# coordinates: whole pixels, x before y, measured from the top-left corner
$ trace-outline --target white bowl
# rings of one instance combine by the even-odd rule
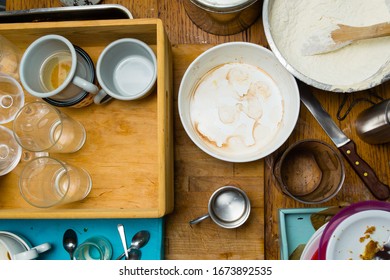
[[[190,65],[186,71],[181,82],[178,95],[178,106],[180,118],[186,132],[193,142],[202,150],[206,153],[218,159],[230,162],[247,162],[257,160],[265,157],[269,155],[281,146],[288,138],[292,132],[296,124],[298,118],[300,107],[300,100],[298,87],[294,78],[280,63],[271,51],[256,44],[244,42],[231,42],[218,45],[206,51],[197,57]],[[252,65],[262,69],[271,78],[278,89],[282,98],[284,112],[275,136],[271,140],[260,147],[256,150],[243,150],[238,153],[231,153],[225,149],[210,145],[200,137],[194,128],[190,115],[191,100],[200,81],[210,70],[228,63],[240,63]]]

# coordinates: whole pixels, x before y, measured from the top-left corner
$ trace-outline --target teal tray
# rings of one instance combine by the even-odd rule
[[[51,244],[52,248],[48,251],[41,254],[39,259],[46,260],[65,260],[70,259],[68,254],[64,249],[62,245],[63,233],[70,228],[76,231],[79,244],[88,238],[93,236],[100,235],[104,236],[111,242],[113,249],[113,260],[123,253],[123,248],[116,225],[120,223],[124,225],[127,240],[129,245],[134,234],[140,230],[148,230],[150,233],[150,241],[141,249],[142,255],[142,260],[159,260],[164,258],[164,245],[163,241],[164,231],[164,222],[163,218],[149,218],[147,219],[20,219],[0,220],[0,231],[9,231],[24,237],[34,246],[47,242]]]
[[[306,244],[315,232],[310,219],[311,214],[327,209],[328,208],[296,208],[294,209],[279,209],[279,226],[280,248],[280,258],[283,260],[288,260],[293,251],[301,244]]]

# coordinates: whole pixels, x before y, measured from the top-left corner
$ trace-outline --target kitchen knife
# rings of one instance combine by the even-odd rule
[[[357,154],[355,143],[345,135],[335,123],[327,112],[323,108],[319,102],[306,86],[301,84],[300,87],[300,98],[303,103],[308,109],[324,130],[358,175],[374,196],[380,200],[387,200],[390,196],[390,187],[380,182],[372,168]]]

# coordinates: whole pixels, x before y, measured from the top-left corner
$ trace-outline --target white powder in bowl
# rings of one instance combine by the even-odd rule
[[[277,49],[291,67],[303,75],[323,84],[330,85],[329,90],[345,91],[365,89],[374,83],[380,82],[384,77],[390,73],[390,37],[371,39],[354,42],[350,45],[339,50],[325,54],[308,56],[303,54],[302,49],[309,36],[335,25],[340,23],[355,26],[365,26],[390,21],[390,0],[274,0],[269,16],[270,31]]]

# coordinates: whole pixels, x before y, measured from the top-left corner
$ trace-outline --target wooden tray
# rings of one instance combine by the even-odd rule
[[[173,210],[173,144],[171,47],[160,19],[128,19],[124,20],[107,20],[4,24],[0,24],[0,33],[18,46],[23,50],[33,41],[39,37],[48,34],[57,34],[65,36],[74,44],[83,48],[91,57],[95,63],[104,47],[114,40],[127,37],[140,39],[150,45],[156,53],[158,66],[157,88],[155,93],[140,101],[124,101],[114,100],[104,105],[93,105],[83,108],[59,108],[86,126],[87,141],[80,151],[72,154],[52,154],[52,156],[84,168],[90,173],[93,183],[92,192],[83,201],[49,209],[41,209],[31,206],[23,200],[18,189],[18,175],[23,164],[7,175],[0,177],[0,218],[154,218],[161,217]],[[36,99],[26,94],[26,103]]]

